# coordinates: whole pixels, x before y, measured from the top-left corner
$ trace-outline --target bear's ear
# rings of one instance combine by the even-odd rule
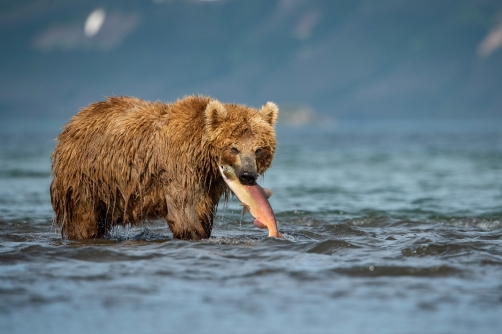
[[[261,108],[260,113],[261,117],[267,122],[273,126],[274,126],[277,120],[279,111],[277,105],[272,102],[268,102]]]
[[[205,111],[205,115],[206,125],[211,129],[215,128],[222,122],[227,118],[228,114],[227,110],[222,103],[216,100],[211,100],[207,105]]]

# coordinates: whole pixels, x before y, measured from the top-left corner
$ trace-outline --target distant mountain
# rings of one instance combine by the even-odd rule
[[[258,107],[269,100],[291,107],[285,109],[309,111],[284,119],[364,117],[418,118],[423,117],[502,117],[502,0],[428,0],[336,1],[278,0],[163,1],[27,0],[23,1],[5,0],[0,5],[0,117],[69,117],[82,107],[107,95],[134,95],[145,99],[170,101],[188,94],[207,94],[224,101],[249,104]]]

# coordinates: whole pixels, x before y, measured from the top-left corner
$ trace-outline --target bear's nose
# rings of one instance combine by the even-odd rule
[[[241,184],[246,185],[252,185],[255,183],[256,179],[256,175],[255,173],[243,171],[243,172],[240,173],[239,178]]]

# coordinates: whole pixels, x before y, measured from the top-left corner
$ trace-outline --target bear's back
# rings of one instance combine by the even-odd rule
[[[103,133],[113,132],[114,131],[134,133],[133,131],[144,131],[160,122],[169,118],[169,105],[159,102],[151,102],[131,97],[111,97],[104,101],[94,103],[83,109],[72,118],[65,128],[62,134],[66,131],[70,132],[74,135],[99,129]]]

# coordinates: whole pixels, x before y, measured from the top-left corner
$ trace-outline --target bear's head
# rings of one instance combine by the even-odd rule
[[[242,105],[230,104],[224,104],[216,100],[212,100],[206,106],[205,113],[206,127],[208,138],[216,153],[215,159],[219,165],[229,165],[233,168],[241,183],[245,185],[253,185],[256,181],[257,177],[270,167],[276,148],[276,140],[274,127],[278,116],[278,108],[276,104],[268,102],[259,110]]]

